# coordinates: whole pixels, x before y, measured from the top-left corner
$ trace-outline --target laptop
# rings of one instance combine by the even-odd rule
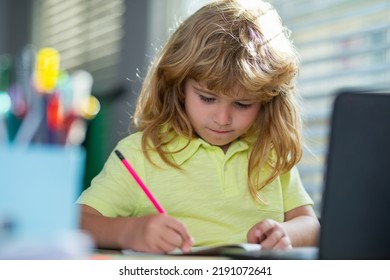
[[[243,252],[234,251],[228,252],[228,256],[237,259],[347,259],[390,259],[390,94],[365,92],[344,91],[338,93],[334,102],[331,123],[331,131],[328,150],[321,216],[321,231],[319,243],[319,248],[295,248],[291,250],[283,251],[263,250],[256,252]]]
[[[382,93],[363,93],[348,91],[339,94],[335,100],[332,121],[324,189],[321,219],[321,230],[319,259],[390,259],[390,94]]]

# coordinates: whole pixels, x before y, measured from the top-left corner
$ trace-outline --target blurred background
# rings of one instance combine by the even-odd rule
[[[8,85],[17,82],[17,62],[27,52],[47,47],[56,49],[60,56],[60,69],[71,74],[83,69],[93,77],[91,96],[96,97],[94,111],[84,119],[86,124],[85,134],[80,144],[86,148],[86,159],[84,187],[88,187],[91,180],[100,170],[117,141],[130,133],[131,118],[142,80],[153,57],[178,23],[208,1],[199,0],[53,0],[0,0],[0,54],[4,71],[6,62],[10,65]],[[298,81],[298,87],[303,99],[305,150],[303,159],[299,166],[305,186],[315,201],[317,213],[320,217],[322,186],[331,108],[335,94],[341,89],[350,88],[377,90],[390,90],[390,0],[272,0],[272,4],[276,7],[285,24],[292,32],[292,37],[301,56],[301,69]],[[17,134],[18,114],[14,111],[14,125],[8,128],[8,140],[0,136],[0,141],[13,141]],[[5,106],[5,99],[0,99],[0,109]],[[8,91],[4,81],[0,90]]]

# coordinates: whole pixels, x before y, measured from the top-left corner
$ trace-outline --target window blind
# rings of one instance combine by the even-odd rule
[[[390,0],[293,0],[287,1],[275,0],[270,2],[278,9],[284,22],[292,31],[292,36],[301,58],[301,68],[297,83],[299,91],[303,98],[304,128],[304,139],[305,145],[304,156],[299,166],[304,185],[316,202],[316,210],[319,215],[320,209],[329,131],[330,115],[335,93],[339,90],[345,88],[354,88],[380,90],[390,89]]]
[[[36,0],[34,3],[33,20],[33,43],[36,48],[47,47],[52,47],[57,49],[61,55],[61,69],[71,72],[77,69],[82,69],[91,73],[94,78],[94,92],[99,94],[111,88],[118,73],[118,64],[120,59],[121,41],[124,33],[123,26],[123,17],[125,10],[124,0],[113,0],[109,1],[99,0],[69,0],[65,1],[57,0]]]

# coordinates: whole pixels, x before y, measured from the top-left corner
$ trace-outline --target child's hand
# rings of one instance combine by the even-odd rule
[[[257,243],[261,244],[262,248],[267,249],[287,249],[291,248],[291,240],[286,231],[283,227],[282,224],[270,219],[266,219],[256,224],[248,231],[247,235],[247,239],[249,243]]]
[[[192,239],[183,224],[177,220],[165,214],[157,214],[138,218],[133,221],[137,226],[131,225],[131,230],[125,226],[122,235],[122,248],[130,248],[137,251],[159,253],[167,253],[179,247],[184,252],[190,252],[192,245]]]

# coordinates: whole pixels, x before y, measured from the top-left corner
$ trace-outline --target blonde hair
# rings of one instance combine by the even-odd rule
[[[302,155],[300,118],[298,110],[294,79],[298,71],[299,60],[294,47],[287,34],[278,14],[270,4],[262,1],[254,1],[224,0],[211,3],[204,6],[184,21],[172,35],[150,68],[143,84],[135,112],[134,120],[137,130],[143,131],[142,147],[148,159],[150,150],[156,151],[167,164],[179,168],[167,155],[164,146],[179,135],[189,138],[188,144],[195,135],[184,109],[184,82],[189,78],[205,83],[208,89],[224,95],[234,95],[233,88],[241,87],[254,98],[261,102],[260,112],[252,127],[242,138],[256,136],[249,158],[248,171],[248,185],[252,197],[258,201],[263,201],[257,194],[260,189],[291,168],[299,161]],[[260,171],[267,164],[271,171],[266,179],[260,181]]]

